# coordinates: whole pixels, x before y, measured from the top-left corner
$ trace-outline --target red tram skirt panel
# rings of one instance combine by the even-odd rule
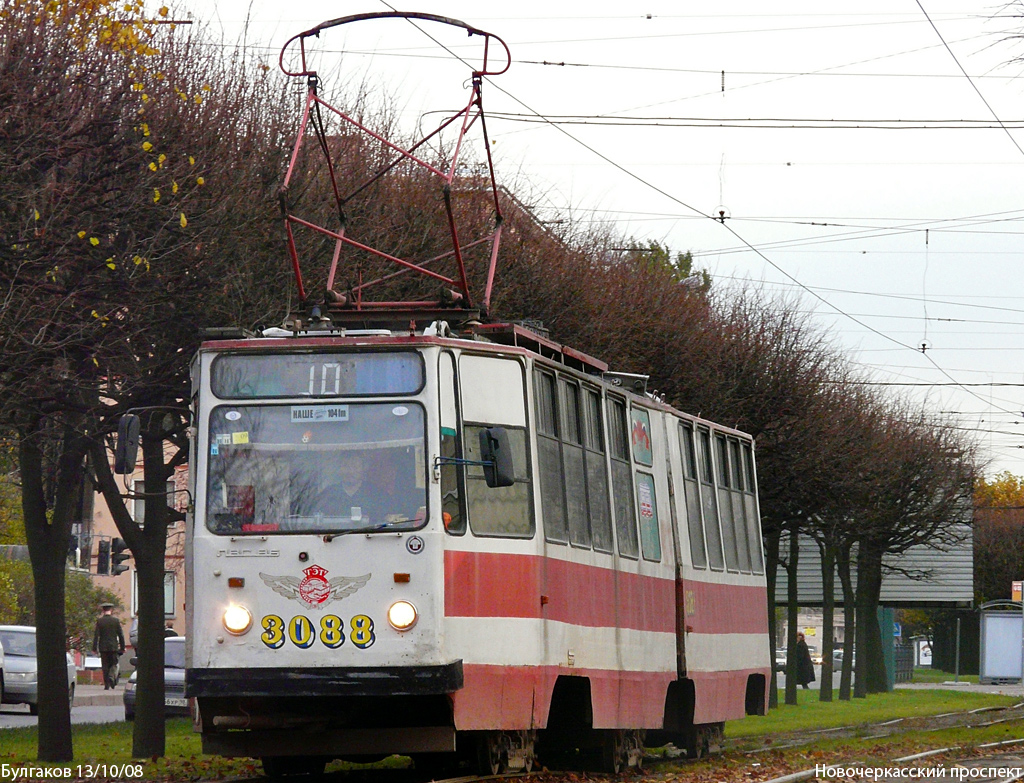
[[[685,581],[678,592],[674,580],[634,574],[533,555],[445,551],[445,614],[447,620],[478,618],[478,625],[448,623],[456,638],[447,639],[448,649],[462,649],[465,640],[464,688],[454,695],[456,725],[460,730],[521,729],[546,725],[553,687],[559,675],[587,677],[590,681],[595,728],[662,726],[666,691],[676,677],[676,596],[684,601],[688,671],[696,689],[696,724],[743,717],[748,674],[769,672],[768,668],[750,665],[767,656],[765,588]],[[576,627],[576,635],[592,641],[575,666],[571,650],[549,649],[540,620]],[[547,625],[547,634],[557,637],[556,626]],[[587,666],[596,656],[601,666]]]

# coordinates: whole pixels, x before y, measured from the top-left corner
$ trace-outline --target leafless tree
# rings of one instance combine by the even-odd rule
[[[162,642],[163,555],[168,514],[163,481],[185,452],[164,449],[165,439],[183,448],[188,359],[206,324],[283,318],[281,244],[274,231],[274,195],[285,153],[287,105],[278,84],[242,57],[228,62],[191,30],[138,23],[140,10],[100,2],[23,3],[10,7],[0,19],[0,209],[2,306],[0,310],[0,348],[5,354],[0,411],[19,442],[24,514],[36,586],[36,605],[54,608],[39,628],[40,708],[39,759],[68,760],[72,753],[64,680],[63,562],[87,453],[137,564],[140,590],[140,704],[133,751],[138,756],[163,755]],[[146,431],[146,526],[139,530],[124,507],[125,492],[111,482],[102,437],[116,428],[117,415],[131,407],[159,411]]]

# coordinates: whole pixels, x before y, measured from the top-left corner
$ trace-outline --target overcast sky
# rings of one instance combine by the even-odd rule
[[[1023,23],[999,3],[868,0],[847,7],[822,2],[626,3],[521,0],[506,4],[426,1],[396,9],[452,16],[501,37],[511,49],[511,68],[485,85],[484,99],[501,181],[530,184],[529,201],[541,204],[542,218],[611,221],[625,234],[691,252],[719,286],[753,284],[796,297],[875,382],[889,384],[978,435],[992,474],[1005,469],[1024,476],[1024,249],[1020,240],[1024,222],[1024,66],[1012,63],[1024,44],[1007,38]],[[425,113],[457,105],[468,71],[452,54],[475,59],[478,41],[437,26],[393,21],[348,25],[323,34],[317,44],[325,53],[318,66],[326,80],[367,81],[389,91],[409,128]],[[357,13],[393,10],[380,0],[352,3],[255,1],[194,3],[194,17],[224,27],[226,40],[236,41],[248,14],[247,43],[276,67],[278,51],[289,37],[326,20]],[[711,219],[725,211],[725,224]]]

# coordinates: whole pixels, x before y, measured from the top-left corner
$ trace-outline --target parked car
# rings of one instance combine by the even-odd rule
[[[775,671],[784,671],[786,667],[788,658],[787,651],[785,648],[775,649]]]
[[[844,651],[840,648],[836,648],[833,653],[833,667],[834,671],[839,671],[842,667],[844,656]],[[856,657],[854,653],[852,660],[852,665],[856,665]]]
[[[190,714],[187,700],[184,695],[185,665],[185,637],[166,637],[164,641],[165,716],[186,716]],[[125,686],[123,697],[126,721],[134,720],[136,701],[137,671],[134,671]],[[137,666],[137,658],[132,657],[131,663]]]
[[[30,715],[38,715],[38,674],[36,652],[36,628],[28,626],[2,625],[0,629],[0,646],[3,650],[2,662],[3,688],[0,698],[4,704],[29,704]],[[73,707],[75,690],[76,670],[74,660],[70,653],[66,653],[66,669],[69,704]]]

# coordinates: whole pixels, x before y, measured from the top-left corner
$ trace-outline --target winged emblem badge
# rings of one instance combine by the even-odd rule
[[[271,575],[260,572],[259,576],[273,591],[289,599],[300,601],[313,608],[320,609],[335,601],[353,594],[364,586],[371,579],[371,574],[353,577],[339,576],[327,579],[328,570],[318,565],[312,565],[303,570],[304,578],[284,575]]]

